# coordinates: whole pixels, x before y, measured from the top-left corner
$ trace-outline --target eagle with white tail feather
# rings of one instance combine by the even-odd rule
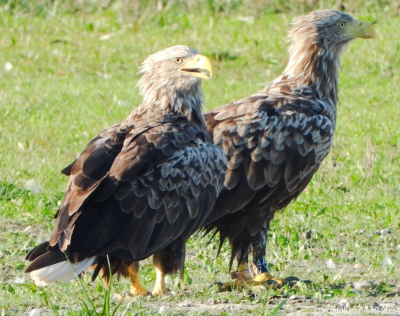
[[[200,79],[210,79],[214,73],[209,59],[187,46],[179,45],[158,52],[148,57],[142,65],[139,86],[144,101],[122,123],[109,127],[92,139],[77,159],[62,172],[70,177],[62,205],[56,215],[57,220],[50,240],[39,245],[26,256],[31,262],[24,272],[29,273],[37,285],[46,285],[57,281],[68,282],[91,266],[94,270],[93,279],[99,274],[107,280],[109,276],[108,255],[112,271],[134,279],[136,271],[123,262],[144,259],[167,246],[176,243],[184,245],[187,238],[202,225],[212,209],[223,184],[226,167],[226,157],[222,150],[211,142],[201,110],[203,102]]]

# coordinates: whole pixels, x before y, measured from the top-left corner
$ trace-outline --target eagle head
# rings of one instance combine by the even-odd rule
[[[353,39],[358,38],[370,38],[375,37],[375,32],[373,26],[367,22],[358,20],[346,13],[334,10],[317,10],[299,17],[294,20],[291,28],[289,31],[289,39],[295,44],[298,42],[302,42],[302,46],[307,43],[310,46],[314,45],[325,48],[326,50],[335,51]]]
[[[163,108],[175,108],[178,112],[184,103],[192,103],[186,105],[198,107],[202,105],[201,79],[210,79],[213,75],[213,69],[210,60],[205,56],[199,54],[195,49],[182,45],[178,45],[163,50],[149,56],[142,64],[139,72],[142,76],[138,84],[140,91],[144,98],[144,103],[150,104],[156,103]]]

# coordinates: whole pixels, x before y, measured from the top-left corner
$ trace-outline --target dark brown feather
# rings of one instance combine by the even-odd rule
[[[75,162],[64,169],[62,173],[70,175],[66,193],[57,215],[57,220],[51,237],[47,247],[40,245],[28,255],[27,259],[31,262],[26,271],[31,271],[43,268],[59,260],[65,260],[64,251],[76,263],[88,258],[94,258],[97,262],[93,267],[96,274],[106,272],[104,256],[109,255],[112,260],[112,273],[127,266],[121,265],[119,260],[130,261],[144,259],[167,246],[176,239],[185,241],[203,222],[211,210],[222,187],[226,166],[226,157],[220,148],[212,143],[206,131],[203,117],[200,111],[202,103],[200,83],[200,79],[183,74],[177,70],[172,58],[164,56],[167,69],[173,69],[168,73],[174,78],[159,78],[158,73],[163,74],[158,65],[154,66],[155,74],[148,70],[141,79],[141,87],[145,97],[144,102],[130,114],[124,122],[111,126],[92,139]],[[160,86],[153,86],[154,91],[148,90],[147,82],[161,81]],[[196,51],[178,45],[178,50],[195,55]],[[161,91],[162,102],[171,102],[161,105],[159,100],[152,98]],[[157,63],[158,57],[153,55]],[[164,84],[164,79],[170,86]],[[145,63],[144,68],[150,65]]]
[[[220,232],[221,244],[225,238],[229,239],[232,249],[232,260],[237,255],[246,253],[253,237],[262,229],[268,226],[276,212],[283,209],[299,196],[311,179],[332,146],[336,117],[337,87],[337,70],[341,48],[334,47],[331,51],[324,50],[318,45],[307,46],[308,52],[299,46],[308,45],[306,37],[318,34],[316,30],[313,34],[291,34],[294,43],[291,49],[292,55],[288,66],[283,74],[272,82],[267,87],[251,96],[229,104],[205,114],[205,120],[209,134],[213,136],[213,141],[223,149],[228,159],[228,169],[223,189],[212,212],[206,221],[205,232]],[[336,11],[332,11],[327,14],[338,15]]]
[[[258,260],[265,255],[265,244],[269,223],[276,212],[285,208],[301,194],[328,153],[332,145],[336,119],[336,106],[338,99],[338,72],[340,64],[339,58],[343,48],[354,38],[345,34],[338,26],[339,21],[347,23],[356,22],[347,14],[332,10],[322,10],[312,12],[296,19],[288,34],[292,44],[289,50],[290,56],[289,62],[283,73],[262,90],[248,97],[213,110],[205,115],[208,132],[213,141],[222,148],[228,159],[228,167],[223,189],[212,212],[205,222],[204,230],[211,233],[212,237],[219,232],[221,247],[224,240],[228,238],[232,248],[231,266],[235,255],[243,264],[250,244],[261,257],[253,258]],[[360,28],[363,23],[352,23]]]

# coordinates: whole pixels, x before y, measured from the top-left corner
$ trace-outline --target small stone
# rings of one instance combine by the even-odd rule
[[[4,70],[7,72],[11,71],[13,67],[12,63],[11,63],[7,61],[8,62],[5,62],[4,66]]]
[[[118,293],[115,293],[112,298],[113,300],[117,301],[121,301],[124,297],[124,296]]]
[[[34,229],[33,228],[32,226],[28,226],[22,231],[26,232],[30,232]]]
[[[160,307],[158,311],[159,314],[163,314],[164,313],[166,309],[164,305]]]
[[[326,262],[327,267],[330,269],[335,269],[336,267],[336,266],[332,258],[330,259]]]
[[[388,257],[385,258],[385,263],[388,265],[392,265],[392,260]]]
[[[365,281],[361,281],[359,282],[354,282],[352,285],[352,287],[356,290],[364,290],[371,289],[371,287],[372,287],[370,283]]]
[[[291,300],[301,300],[301,297],[300,297],[296,295],[293,295],[288,298]]]
[[[186,300],[184,301],[179,304],[179,306],[184,307],[191,307],[194,305],[188,300]]]
[[[34,316],[41,315],[41,310],[39,309],[32,309],[29,313],[28,315],[30,316]]]
[[[363,264],[359,263],[358,263],[354,265],[354,269],[364,269],[365,267]]]
[[[338,303],[338,307],[341,308],[348,309],[350,306],[350,304],[348,300],[347,299],[343,299]]]
[[[313,232],[312,230],[308,230],[308,231],[302,233],[301,238],[302,239],[304,240],[311,239],[312,232]]]
[[[382,229],[382,230],[375,232],[375,235],[381,236],[385,235],[393,233],[392,232],[392,230],[390,229]]]
[[[259,285],[258,287],[257,285],[257,289],[261,291],[265,291],[268,289],[263,285]]]
[[[24,279],[22,278],[17,277],[14,281],[14,283],[20,284],[24,283]]]
[[[25,181],[25,189],[26,189],[32,192],[32,193],[36,193],[40,192],[41,188],[39,184],[33,179],[32,179]]]
[[[254,20],[254,16],[239,16],[238,19],[239,20],[246,23],[251,24],[253,24],[255,19]]]
[[[103,41],[108,40],[112,37],[112,34],[105,34],[101,36],[100,35],[99,40]]]

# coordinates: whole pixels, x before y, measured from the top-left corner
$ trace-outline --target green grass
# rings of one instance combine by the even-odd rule
[[[173,6],[160,12],[143,7],[136,13],[121,14],[117,0],[105,9],[68,10],[64,7],[51,5],[30,10],[25,7],[0,11],[0,159],[0,315],[26,314],[33,309],[41,309],[49,314],[72,315],[89,315],[82,302],[90,307],[78,282],[44,288],[36,287],[23,272],[25,265],[24,257],[29,249],[49,236],[53,225],[53,216],[62,198],[67,179],[59,171],[71,162],[93,136],[104,128],[125,118],[141,100],[136,87],[138,66],[145,57],[158,50],[177,44],[187,44],[212,57],[217,77],[203,85],[207,110],[248,95],[263,87],[283,70],[287,61],[285,33],[291,19],[300,12],[284,10],[286,1],[261,9],[236,0],[241,6],[220,10],[210,1],[207,8],[209,14],[199,14],[198,6],[203,2],[191,1],[193,7],[178,8]],[[340,99],[334,148],[309,186],[297,201],[284,212],[277,214],[270,233],[267,257],[274,275],[286,277],[291,275],[314,281],[312,286],[301,283],[292,288],[268,289],[253,293],[246,292],[218,293],[215,287],[208,287],[213,281],[228,281],[229,246],[224,245],[220,257],[215,258],[217,243],[193,237],[188,243],[186,287],[180,290],[178,280],[173,278],[169,287],[177,295],[149,299],[141,298],[121,303],[116,314],[135,315],[153,315],[163,306],[167,315],[177,313],[223,315],[237,312],[264,315],[285,313],[297,304],[289,297],[296,295],[302,298],[312,310],[347,298],[354,306],[366,306],[374,299],[391,303],[397,300],[390,295],[400,291],[400,218],[399,210],[400,152],[399,108],[400,100],[400,43],[398,37],[400,19],[389,5],[379,7],[369,4],[356,10],[356,15],[375,23],[378,36],[374,41],[356,40],[343,56],[340,78]],[[90,283],[90,274],[83,276],[83,282],[98,313],[102,314],[105,291],[100,280]],[[154,283],[155,275],[149,260],[141,266],[141,280],[150,290]],[[114,279],[111,295],[129,292],[129,282],[125,279],[118,282]],[[357,281],[373,282],[369,290],[354,293],[350,284]],[[254,16],[254,22],[243,22],[239,16]],[[312,229],[311,239],[303,240],[301,234]],[[330,270],[325,263],[331,258],[337,267]],[[186,299],[197,307],[180,307]],[[7,61],[13,66],[10,72],[2,69]],[[391,229],[391,234],[377,235],[382,229]],[[111,299],[110,311],[117,307],[118,301]]]

